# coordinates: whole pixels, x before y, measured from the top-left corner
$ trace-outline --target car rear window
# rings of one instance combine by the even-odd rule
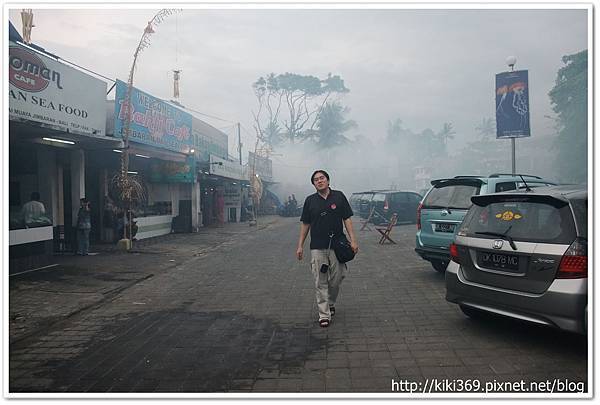
[[[386,195],[387,194],[378,193],[380,194],[377,194],[373,195],[372,201],[377,202],[385,201]]]
[[[587,238],[587,209],[588,205],[587,203],[587,199],[578,199],[574,200],[571,200],[571,203],[577,224],[580,236]]]
[[[361,195],[359,194],[353,194],[352,196],[351,194],[350,201],[352,203],[354,203],[360,200],[361,199]]]
[[[480,187],[473,185],[450,185],[443,187],[433,187],[423,202],[423,208],[444,208],[467,209],[471,206],[471,202],[470,197],[479,193]]]
[[[546,243],[570,244],[576,237],[575,227],[572,214],[568,204],[558,208],[552,205],[538,202],[512,201],[508,202],[497,202],[483,206],[473,205],[463,221],[460,231],[468,236],[486,238],[498,238],[491,235],[482,235],[478,232],[493,232],[507,235],[519,241]]]

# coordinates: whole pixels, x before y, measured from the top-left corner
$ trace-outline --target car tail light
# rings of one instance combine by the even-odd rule
[[[572,243],[563,256],[560,263],[557,278],[564,279],[587,278],[588,261],[587,260],[587,240],[579,238]]]
[[[389,209],[389,205],[387,200],[385,200],[383,209],[386,211]]]
[[[458,251],[457,245],[455,243],[451,243],[449,247],[450,257],[453,262],[460,264],[459,256]]]
[[[422,203],[420,203],[417,208],[416,218],[416,222],[417,230],[420,230],[421,228],[421,217]]]

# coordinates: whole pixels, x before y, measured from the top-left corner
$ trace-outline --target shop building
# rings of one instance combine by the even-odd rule
[[[192,116],[174,105],[133,87],[131,93],[130,108],[132,109],[129,138],[129,175],[134,176],[143,187],[146,201],[133,209],[137,231],[134,239],[143,239],[167,234],[173,232],[191,232],[197,219],[198,194],[196,178],[194,151],[192,145]],[[122,212],[115,213],[110,202],[119,199],[111,185],[111,180],[120,170],[120,159],[124,149],[116,149],[108,152],[108,156],[99,156],[98,169],[102,171],[101,176],[104,205],[103,214],[103,240],[108,241],[120,238],[123,227]],[[107,129],[115,138],[122,139],[127,111],[125,102],[127,87],[125,82],[117,80],[115,88],[115,100],[107,100]]]
[[[211,154],[208,162],[201,162],[199,174],[202,209],[202,221],[204,226],[221,226],[226,222],[240,222],[242,217],[242,189],[243,185],[246,181],[242,168],[239,162],[227,160]]]
[[[58,60],[55,56],[12,40],[9,44],[9,248],[10,273],[49,264],[53,253],[67,251],[73,246],[79,199],[87,196],[86,179],[86,160],[97,151],[121,147],[121,141],[105,136],[105,113],[106,83]],[[39,194],[45,213],[34,218],[26,218],[23,208],[34,192]]]

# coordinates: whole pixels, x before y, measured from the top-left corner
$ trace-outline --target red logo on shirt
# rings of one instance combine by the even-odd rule
[[[331,209],[336,209],[336,204],[332,204],[331,207]]]

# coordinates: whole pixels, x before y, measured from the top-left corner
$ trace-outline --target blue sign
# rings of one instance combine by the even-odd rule
[[[130,141],[188,154],[192,143],[192,116],[160,99],[143,92],[133,87],[130,96],[131,119],[129,134]],[[122,138],[127,111],[125,103],[127,88],[127,84],[117,79],[116,84],[115,109],[115,136]]]
[[[497,138],[514,138],[527,137],[531,136],[530,131],[529,106],[528,85],[528,70],[500,73],[496,75],[496,112]]]

